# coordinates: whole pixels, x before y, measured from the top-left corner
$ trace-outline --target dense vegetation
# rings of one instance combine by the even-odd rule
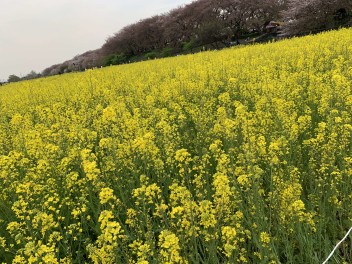
[[[213,50],[240,44],[247,44],[256,43],[319,32],[341,27],[347,27],[352,25],[352,0],[346,0],[266,0],[262,1],[254,0],[196,0],[191,3],[175,9],[169,12],[144,19],[123,28],[112,36],[108,38],[102,47],[92,51],[88,51],[62,63],[55,64],[38,73],[33,71],[21,78],[14,75],[9,76],[8,82],[15,82],[21,80],[27,80],[47,76],[85,70],[90,68],[115,65],[157,58],[162,58],[182,54],[198,52],[202,50]]]
[[[268,44],[236,48],[93,70],[21,82],[4,86],[0,92],[0,262],[11,263],[240,263],[321,263],[352,224],[352,89],[352,30],[343,30]],[[335,254],[335,263],[352,263],[351,243],[344,243]]]
[[[330,1],[322,0],[260,0],[197,0],[187,5],[174,9],[167,13],[147,18],[125,27],[106,40],[105,44],[99,49],[87,52],[65,62],[49,67],[42,72],[43,76],[58,74],[73,71],[78,71],[94,67],[106,66],[161,57],[165,57],[197,51],[204,49],[217,49],[232,45],[258,42],[295,35],[305,35],[343,26],[351,25],[352,9],[352,0],[334,0]],[[270,28],[270,21],[280,21],[276,29]]]

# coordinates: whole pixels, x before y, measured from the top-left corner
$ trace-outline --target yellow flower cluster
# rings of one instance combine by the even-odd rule
[[[263,263],[321,263],[333,245],[352,224],[352,29],[342,29],[321,34],[260,45],[248,46],[93,70],[9,84],[0,88],[0,263]],[[352,255],[347,245],[336,255],[336,262],[352,263]]]
[[[180,248],[179,244],[179,240],[177,236],[171,232],[167,230],[163,230],[160,235],[160,239],[159,244],[161,248],[160,254],[161,256],[161,263],[169,264],[174,263],[187,263],[180,257],[179,252]]]
[[[115,256],[116,254],[116,250],[118,246],[118,240],[121,236],[122,231],[119,223],[115,221],[111,221],[114,219],[113,212],[105,210],[100,213],[98,221],[100,224],[101,235],[99,235],[97,240],[95,243],[96,245],[89,244],[87,247],[89,254],[90,258],[92,259],[94,263],[116,263],[116,259],[119,259]]]

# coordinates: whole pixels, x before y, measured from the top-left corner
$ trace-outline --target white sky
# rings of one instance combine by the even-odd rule
[[[176,7],[192,2],[192,0],[150,0],[146,1],[138,0],[0,0],[0,81],[6,80],[10,74],[15,74],[21,77],[26,75],[32,70],[39,72],[54,64],[60,63],[86,51],[100,48],[108,37],[119,31],[123,27],[141,19],[166,12]]]

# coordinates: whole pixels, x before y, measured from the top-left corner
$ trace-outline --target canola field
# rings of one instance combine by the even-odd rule
[[[93,70],[11,84],[0,88],[0,263],[291,263],[321,263],[352,224],[352,29],[343,29],[322,34],[261,45],[248,46]],[[338,249],[329,263],[352,263],[352,239],[347,239]]]

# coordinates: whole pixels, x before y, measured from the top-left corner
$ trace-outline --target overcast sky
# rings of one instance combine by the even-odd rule
[[[32,70],[39,72],[52,65],[62,62],[86,51],[101,48],[108,36],[112,35],[128,24],[139,21],[139,19],[166,12],[176,7],[192,2],[192,0],[150,0],[146,1],[138,0],[0,0],[0,80],[6,80],[11,73],[20,76],[24,76]]]

